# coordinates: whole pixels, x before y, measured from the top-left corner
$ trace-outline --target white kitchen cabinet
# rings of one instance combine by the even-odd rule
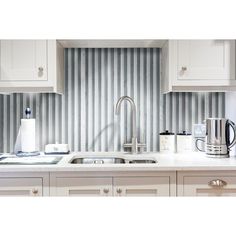
[[[64,48],[55,40],[0,40],[0,92],[4,93],[25,92],[52,92],[63,93],[64,87]]]
[[[43,80],[47,80],[47,40],[2,40],[1,42],[1,81],[29,81],[34,80],[38,81]]]
[[[102,173],[104,172],[90,173],[86,172],[86,173],[71,172],[59,173],[51,173],[50,178],[50,195],[55,196],[176,196],[176,171],[168,172],[134,172],[110,172]]]
[[[120,177],[114,178],[114,195],[117,196],[132,196],[130,197],[137,196],[170,196],[170,180],[169,176],[157,176],[159,177],[153,176],[155,177]]]
[[[235,69],[235,40],[168,40],[162,48],[161,59],[161,87],[163,93],[171,92],[194,91],[229,91],[236,90]]]
[[[0,178],[0,196],[41,196],[43,195],[42,178]]]
[[[56,179],[56,195],[59,196],[96,196],[94,197],[101,196],[112,196],[112,178],[106,177],[74,177],[70,178],[64,177],[60,177]]]
[[[13,197],[20,196],[49,196],[49,173],[29,173],[25,172],[13,173],[2,172],[1,174],[0,172],[0,196],[15,196]]]
[[[215,172],[209,171],[193,171],[191,172],[178,172],[178,183],[177,187],[178,191],[178,196],[236,196],[236,173],[234,172],[221,172],[213,171]]]

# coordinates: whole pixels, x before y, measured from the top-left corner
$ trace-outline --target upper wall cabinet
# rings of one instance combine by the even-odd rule
[[[63,93],[64,87],[64,51],[62,46],[55,40],[0,40],[0,93],[30,92],[48,92]]]
[[[228,91],[236,90],[235,69],[235,41],[231,40],[168,40],[162,48],[161,61],[161,87],[163,93],[189,91]]]

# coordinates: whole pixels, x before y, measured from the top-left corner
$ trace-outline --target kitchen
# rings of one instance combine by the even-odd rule
[[[229,109],[233,103],[233,93],[236,89],[235,74],[235,40],[1,40],[1,58],[0,105],[3,112],[0,117],[1,136],[0,183],[0,195],[5,196],[236,196],[236,178],[235,139],[235,125],[229,118],[236,121],[236,115]]]
[[[235,230],[236,162],[236,115],[235,104],[236,92],[235,1],[179,0],[114,1],[72,0],[47,1],[9,0],[1,1],[0,28],[0,210],[0,235],[8,236],[17,235],[31,236],[54,235],[59,236],[72,235],[107,235],[164,236],[234,235]]]

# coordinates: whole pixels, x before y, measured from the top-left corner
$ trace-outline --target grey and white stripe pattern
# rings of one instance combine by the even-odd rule
[[[137,106],[137,126],[139,141],[147,143],[147,151],[158,151],[159,147],[158,133],[163,130],[168,129],[176,131],[184,129],[191,130],[192,123],[200,122],[208,115],[224,116],[224,93],[218,93],[201,94],[195,93],[176,93],[160,96],[159,49],[154,48],[142,49],[133,48],[123,49],[82,49],[66,49],[65,54],[65,95],[51,94],[22,94],[0,95],[0,152],[12,152],[14,144],[24,110],[27,106],[32,108],[32,116],[36,118],[36,139],[39,150],[43,150],[45,143],[69,143],[71,150],[76,151],[123,151],[122,144],[131,140],[131,110],[129,104],[123,103],[119,117],[114,112],[115,105],[119,97],[126,95],[133,97]]]
[[[185,130],[191,132],[193,124],[202,123],[206,118],[211,117],[224,117],[225,113],[225,94],[221,92],[222,93],[218,93],[171,93],[161,96],[161,105],[162,103],[160,114],[161,112],[160,123],[160,131],[168,130],[176,133],[181,132]]]

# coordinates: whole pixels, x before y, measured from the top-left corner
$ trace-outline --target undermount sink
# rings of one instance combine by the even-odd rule
[[[135,159],[133,160],[129,160],[129,164],[153,164],[157,163],[157,161],[152,159]]]
[[[73,164],[123,164],[125,163],[125,159],[117,157],[76,157],[72,159],[70,163]]]
[[[118,157],[104,157],[100,156],[80,157],[76,156],[68,163],[73,164],[153,164],[157,163],[157,161],[153,159],[147,159],[149,158],[141,159],[129,159]]]

